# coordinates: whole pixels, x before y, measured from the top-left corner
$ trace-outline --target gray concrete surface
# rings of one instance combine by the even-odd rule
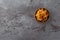
[[[60,40],[60,0],[0,0],[0,40]],[[40,23],[37,22],[34,17],[34,13],[36,10],[37,9],[42,7],[47,8],[49,10],[50,14],[49,20],[44,24]]]

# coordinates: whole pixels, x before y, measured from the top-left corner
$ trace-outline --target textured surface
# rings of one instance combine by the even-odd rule
[[[60,0],[0,0],[0,40],[60,40]],[[35,10],[42,7],[47,8],[48,9],[50,13],[50,17],[48,21],[44,24],[39,23],[35,20],[34,16],[34,12],[37,11]]]

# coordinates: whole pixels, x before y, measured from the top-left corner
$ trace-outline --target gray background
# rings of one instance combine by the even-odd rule
[[[60,0],[0,0],[0,40],[60,40]],[[44,24],[40,23],[35,20],[34,15],[35,11],[39,8],[40,8],[43,7],[49,10],[50,14],[48,15],[50,15],[49,20],[45,23]]]

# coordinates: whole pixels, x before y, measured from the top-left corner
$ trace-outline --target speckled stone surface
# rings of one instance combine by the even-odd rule
[[[60,40],[60,0],[0,0],[0,40]],[[40,23],[35,20],[34,15],[35,11],[39,8],[41,8],[42,7],[47,8],[49,10],[50,14],[49,20],[45,23],[44,24]]]

